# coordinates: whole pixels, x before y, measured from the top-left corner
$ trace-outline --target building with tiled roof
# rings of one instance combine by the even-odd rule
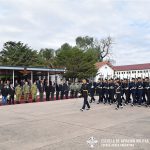
[[[150,63],[142,64],[127,65],[119,66],[114,66],[110,63],[106,61],[102,62],[99,62],[95,64],[97,69],[98,69],[97,74],[95,78],[96,82],[99,78],[108,78],[106,79],[114,78],[119,78],[121,79],[126,78],[130,79],[128,78],[133,78],[142,77],[140,78],[150,77]]]

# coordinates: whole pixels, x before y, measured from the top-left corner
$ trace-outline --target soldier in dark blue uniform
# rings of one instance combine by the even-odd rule
[[[107,79],[106,78],[103,84],[103,94],[104,104],[106,104],[108,100],[109,96],[108,90],[109,86]]]
[[[119,107],[123,108],[122,103],[122,98],[121,97],[122,93],[121,95],[122,91],[121,83],[117,81],[115,85],[116,94],[117,106],[116,108],[118,111]]]
[[[113,80],[112,78],[109,82],[109,90],[108,88],[109,92],[109,103],[110,105],[115,102],[114,101],[115,89],[115,85]]]
[[[84,97],[84,101],[83,104],[82,109],[79,110],[83,111],[87,105],[88,108],[87,109],[88,111],[90,108],[89,101],[88,103],[88,98],[89,88],[86,80],[85,79],[81,82],[83,82],[81,89],[83,97]]]
[[[94,99],[95,91],[95,83],[91,82],[90,84],[89,82],[89,90],[91,98],[90,103],[95,102],[95,97]]]
[[[138,98],[138,106],[141,106],[142,102],[143,90],[143,86],[142,79],[140,78],[138,78],[137,86],[137,90],[138,94],[137,92],[138,96],[137,94]]]
[[[136,96],[136,92],[137,88],[136,81],[133,77],[132,80],[130,84],[130,86],[132,97],[132,104],[130,105],[134,106],[135,105],[137,101]]]
[[[124,86],[125,98],[126,96],[125,100],[125,104],[131,103],[130,102],[130,83],[128,79],[126,79]]]
[[[147,99],[146,104],[146,106],[150,106],[150,79],[148,78],[145,79],[146,84],[145,82],[146,95]]]
[[[142,99],[142,103],[146,103],[146,90],[147,92],[146,85],[146,79],[143,79],[143,90]]]
[[[98,104],[103,102],[103,94],[104,96],[103,91],[103,83],[102,79],[100,80],[98,80],[98,82],[96,86],[97,91],[99,98],[97,105]]]

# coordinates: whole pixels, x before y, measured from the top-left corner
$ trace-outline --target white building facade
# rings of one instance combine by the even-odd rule
[[[104,79],[117,78],[124,79],[124,78],[128,79],[141,77],[142,78],[149,77],[150,79],[150,63],[144,64],[129,65],[121,66],[114,66],[108,62],[100,62],[96,63],[96,66],[98,70],[97,73],[96,78],[95,76],[95,81],[99,81],[97,80],[101,78]]]

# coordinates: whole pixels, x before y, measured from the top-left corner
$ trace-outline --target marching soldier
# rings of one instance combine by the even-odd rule
[[[146,106],[150,106],[150,79],[148,78],[144,79],[147,80],[145,82],[147,83],[145,83],[146,95],[147,99],[146,104]]]
[[[115,87],[116,91],[117,101],[117,105],[116,110],[118,110],[120,105],[121,108],[123,108],[122,104],[122,100],[121,96],[122,94],[121,95],[122,91],[121,83],[120,82],[116,82],[116,89]]]
[[[90,106],[88,100],[88,96],[89,88],[87,83],[85,79],[81,82],[83,82],[81,89],[84,99],[83,105],[81,109],[79,110],[83,111],[87,105],[88,108],[87,109],[88,111],[90,108]]]
[[[16,99],[16,100],[19,105],[21,98],[22,93],[22,89],[20,85],[21,84],[18,84],[15,89]]]
[[[92,81],[89,85],[90,93],[91,98],[90,103],[95,102],[94,93],[95,95],[95,86],[93,82]]]
[[[141,106],[143,93],[143,86],[142,79],[140,78],[138,78],[137,87],[138,96],[137,94],[138,98],[138,106]]]
[[[130,84],[131,91],[132,97],[132,102],[131,106],[134,106],[136,102],[136,92],[137,90],[136,81],[133,77],[132,80]]]
[[[29,98],[30,88],[27,81],[26,83],[25,81],[25,85],[23,87],[24,99],[27,104],[29,102]]]
[[[125,100],[125,104],[128,104],[130,101],[130,84],[128,79],[127,79],[124,84],[124,90],[126,99]]]
[[[108,88],[109,94],[109,103],[110,105],[115,102],[114,101],[115,89],[115,85],[113,79],[111,79],[109,83],[109,90]]]
[[[37,86],[35,81],[34,84],[31,85],[31,93],[33,102],[36,102],[37,94]]]
[[[100,80],[98,80],[97,87],[96,89],[99,97],[99,99],[97,103],[98,104],[103,102],[103,84],[102,79]]]
[[[105,79],[103,85],[103,94],[104,104],[106,104],[108,100],[109,96],[109,95],[108,91],[109,87],[107,79]]]

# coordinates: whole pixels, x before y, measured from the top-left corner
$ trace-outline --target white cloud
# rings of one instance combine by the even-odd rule
[[[10,40],[15,41],[21,41],[27,43],[35,49],[40,49],[45,47],[56,48],[60,47],[63,43],[67,42],[73,45],[75,44],[75,38],[78,36],[84,36],[86,35],[95,37],[99,39],[106,37],[110,35],[114,38],[116,44],[113,45],[113,56],[116,60],[117,64],[143,63],[150,62],[148,55],[150,54],[149,46],[150,48],[149,40],[150,34],[150,0],[121,0],[123,1],[115,0],[76,0],[72,1],[68,0],[6,0],[0,0],[0,43],[0,47],[2,47],[3,43]]]

